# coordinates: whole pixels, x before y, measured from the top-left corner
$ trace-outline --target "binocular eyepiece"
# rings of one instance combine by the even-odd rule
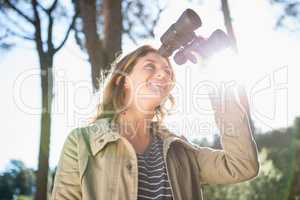
[[[218,30],[214,31],[208,39],[195,35],[194,31],[202,25],[200,17],[191,9],[186,9],[183,13],[175,23],[171,25],[167,31],[162,35],[160,39],[162,44],[158,51],[162,56],[167,57],[172,56],[173,52],[179,49],[174,56],[174,60],[178,65],[182,65],[188,60],[196,64],[197,58],[190,52],[194,52],[202,57],[207,58],[214,54],[214,53],[230,46],[230,41],[228,37],[222,30]]]

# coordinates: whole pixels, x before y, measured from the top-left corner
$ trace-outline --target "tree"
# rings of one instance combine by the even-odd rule
[[[276,26],[276,28],[283,28],[293,32],[294,31],[299,31],[300,29],[300,1],[298,0],[270,0],[271,3],[275,5],[279,5],[282,6],[283,10],[277,21]]]
[[[150,36],[154,37],[153,29],[157,23],[160,15],[163,10],[162,6],[159,5],[158,0],[149,2],[138,0],[88,0],[73,0],[75,5],[80,14],[75,27],[76,31],[76,39],[77,43],[88,55],[91,68],[92,83],[94,90],[99,89],[99,85],[106,77],[111,67],[110,64],[116,58],[116,54],[120,53],[122,45],[122,36],[124,35],[129,38],[135,43],[137,43],[138,39],[146,38]]]
[[[292,136],[291,146],[291,150],[292,154],[290,162],[291,162],[291,169],[289,172],[289,174],[291,178],[289,182],[289,186],[290,190],[287,195],[287,199],[292,200],[296,199],[300,199],[300,117],[298,117],[294,120],[294,124],[292,132],[293,138]]]
[[[0,200],[3,200],[12,199],[14,192],[14,187],[13,178],[11,174],[6,172],[2,174],[1,173],[0,180]]]
[[[26,167],[22,161],[18,160],[11,160],[8,166],[7,170],[0,175],[0,199],[3,200],[11,199],[15,195],[21,195],[30,196],[32,195],[35,179],[35,175],[33,170]]]
[[[229,5],[227,0],[221,0],[222,11],[224,18],[224,22],[227,32],[229,38],[232,44],[233,48],[237,51],[237,43],[234,31],[232,24],[232,21],[230,12]]]
[[[204,186],[204,195],[209,199],[251,199],[279,199],[277,200],[285,199],[292,200],[299,199],[300,195],[299,187],[300,189],[300,158],[300,119],[298,116],[294,122],[293,126],[254,135],[255,136],[255,140],[259,148],[260,172],[258,176],[253,180],[239,184],[222,186]],[[215,142],[209,146],[214,147],[217,143]]]
[[[278,194],[278,190],[283,190],[281,189],[279,183],[284,174],[275,166],[273,162],[268,156],[269,153],[267,149],[263,149],[259,155],[261,163],[260,172],[259,176],[254,179],[254,180],[232,185],[216,185],[210,186],[206,185],[204,188],[204,195],[207,199],[220,200],[229,200],[233,199],[240,200],[258,200],[281,199]]]
[[[54,27],[58,22],[58,18],[63,17],[57,13],[64,9],[62,5],[58,0],[54,0],[47,8],[45,5],[46,1],[30,0],[1,0],[0,8],[1,18],[1,25],[4,27],[2,35],[2,44],[7,44],[3,41],[7,40],[14,41],[10,38],[17,38],[28,41],[33,42],[36,48],[41,72],[40,76],[41,80],[42,99],[41,103],[42,105],[40,134],[40,140],[39,157],[37,177],[37,190],[35,198],[41,200],[47,199],[47,182],[49,163],[49,149],[51,128],[51,110],[53,95],[53,62],[55,54],[63,47],[68,38],[77,17],[78,13],[74,12],[68,16],[70,22],[60,42],[55,45],[55,36]]]

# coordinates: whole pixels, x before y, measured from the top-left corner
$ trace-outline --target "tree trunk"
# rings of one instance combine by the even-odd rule
[[[38,165],[37,178],[36,184],[37,188],[35,196],[35,200],[47,200],[48,190],[48,182],[49,160],[49,153],[51,126],[51,111],[52,103],[53,81],[53,75],[52,71],[53,59],[53,55],[48,55],[46,58],[42,58],[40,63],[41,67],[41,76],[42,98],[42,107],[40,132],[41,132],[40,136],[39,157]]]
[[[226,0],[221,0],[223,16],[224,16],[224,21],[227,32],[228,35],[232,45],[236,52],[237,52],[238,48],[237,47],[237,43],[233,28],[231,20],[230,10],[229,8],[228,1]]]
[[[221,0],[222,10],[224,18],[224,21],[227,33],[230,41],[235,52],[238,53],[237,41],[236,38],[233,27],[231,18],[230,9],[228,4],[228,0]],[[249,119],[250,127],[254,135],[256,132],[256,128],[254,124],[253,120],[250,115],[250,112],[249,115]]]
[[[96,4],[96,0],[79,0],[80,17],[82,18],[83,28],[83,32],[85,36],[85,45],[91,66],[92,70],[91,69],[92,75],[91,73],[92,79],[92,84],[94,89],[99,89],[99,82],[101,70],[107,66],[108,64],[106,54],[101,40],[98,35],[97,30],[97,19]]]
[[[116,54],[121,48],[122,26],[122,19],[121,0],[106,0],[103,2],[104,26],[104,37],[100,39],[97,29],[97,19],[96,0],[79,0],[79,4],[80,16],[82,18],[83,28],[83,32],[85,36],[85,45],[91,65],[92,69],[92,83],[95,90],[99,89],[99,81],[103,81],[107,75],[108,71],[111,67],[110,64],[114,59]]]
[[[287,188],[291,188],[287,191],[287,197],[286,199],[290,200],[294,200],[300,197],[300,117],[296,117],[296,119],[294,121],[293,131],[292,144],[291,150],[292,152],[291,161],[292,165],[291,170],[292,171],[290,177],[289,187]]]
[[[104,25],[104,47],[106,50],[108,57],[108,62],[110,63],[114,60],[116,56],[114,55],[119,52],[120,52],[122,43],[122,32],[123,28],[122,23],[123,19],[122,18],[121,0],[104,0],[103,5],[103,12],[105,24]]]

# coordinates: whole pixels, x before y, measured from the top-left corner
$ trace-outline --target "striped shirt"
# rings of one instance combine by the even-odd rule
[[[158,136],[151,134],[151,142],[145,151],[145,152],[141,154],[137,153],[138,163],[138,200],[149,200],[147,199],[156,200],[172,200],[172,193],[167,174],[165,164],[163,158],[163,142]]]

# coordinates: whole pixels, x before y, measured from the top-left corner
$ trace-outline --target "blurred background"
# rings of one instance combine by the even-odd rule
[[[231,80],[239,81],[245,86],[249,99],[253,124],[255,128],[255,138],[259,148],[261,167],[259,176],[254,180],[244,183],[227,186],[204,186],[204,199],[286,199],[293,200],[300,199],[300,97],[298,88],[300,40],[300,0],[255,0],[251,1],[223,0],[155,0],[151,1],[129,0],[0,0],[0,51],[1,79],[0,118],[1,123],[0,154],[0,199],[46,199],[51,190],[54,173],[64,141],[73,128],[87,125],[91,117],[95,116],[97,105],[101,96],[101,82],[110,68],[110,64],[121,52],[125,54],[144,44],[150,44],[157,48],[160,46],[160,37],[178,18],[186,8],[191,8],[201,17],[202,25],[195,33],[206,38],[216,29],[221,29],[226,32],[234,44],[238,53],[222,52],[214,57],[207,63],[177,65],[172,61],[173,67],[176,74],[177,84],[173,92],[177,105],[166,121],[167,126],[176,134],[185,136],[196,145],[221,148],[219,133],[214,121],[209,102],[200,86],[205,81],[214,84],[221,84]]]

